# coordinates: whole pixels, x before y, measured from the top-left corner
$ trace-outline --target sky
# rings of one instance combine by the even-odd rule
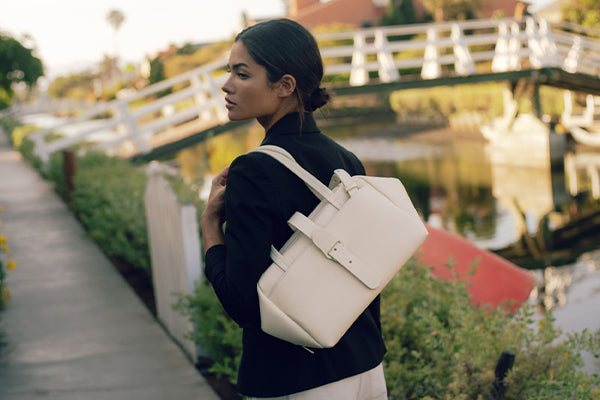
[[[282,0],[109,0],[0,0],[0,30],[16,38],[29,47],[35,46],[35,55],[41,59],[49,75],[62,75],[66,72],[74,72],[101,61],[105,55],[115,56],[114,31],[105,18],[111,9],[118,9],[124,14],[125,20],[117,34],[117,50],[121,60],[126,63],[140,63],[144,57],[165,49],[172,43],[180,46],[187,42],[196,43],[227,39],[240,29],[242,11],[251,18],[280,17],[285,13]],[[23,40],[23,33],[33,37],[34,43]]]
[[[117,34],[117,51],[122,62],[138,64],[147,56],[152,56],[158,51],[165,50],[171,43],[180,46],[187,42],[198,43],[227,39],[240,30],[242,11],[252,18],[279,17],[284,15],[284,0],[62,0],[0,0],[0,30],[16,38],[29,47],[35,47],[37,56],[41,59],[50,77],[80,71],[101,61],[105,55],[115,56],[114,33],[106,18],[111,9],[118,9],[124,14],[125,20]],[[531,0],[535,7],[553,0]],[[23,39],[23,34],[29,34],[35,42],[30,43]]]

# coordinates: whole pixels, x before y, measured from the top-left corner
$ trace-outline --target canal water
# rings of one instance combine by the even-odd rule
[[[519,156],[516,150],[506,163],[506,157],[499,157],[477,128],[420,128],[416,125],[407,130],[393,118],[381,118],[372,120],[350,121],[318,121],[324,133],[330,136],[355,153],[362,161],[369,175],[400,177],[417,209],[428,223],[466,238],[480,247],[491,250],[499,249],[514,243],[524,233],[534,236],[537,232],[542,221],[550,230],[559,227],[581,208],[600,208],[600,196],[597,179],[600,168],[600,150],[579,150],[568,154],[568,169],[562,161],[553,163],[526,150]],[[600,329],[600,251],[579,254],[578,261],[565,265],[553,265],[530,272],[536,276],[538,287],[532,294],[531,301],[541,308],[553,309],[559,325],[566,331],[580,330],[584,328]],[[207,142],[180,152],[176,158],[184,175],[191,180],[210,182],[210,175],[216,174],[237,156],[257,146],[264,137],[261,128],[255,124],[212,138]]]

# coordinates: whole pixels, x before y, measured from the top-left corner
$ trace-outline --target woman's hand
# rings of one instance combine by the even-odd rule
[[[201,215],[202,234],[205,251],[212,246],[225,243],[223,229],[223,224],[226,220],[224,202],[226,184],[229,167],[227,167],[212,179],[212,185],[208,200],[205,209]]]

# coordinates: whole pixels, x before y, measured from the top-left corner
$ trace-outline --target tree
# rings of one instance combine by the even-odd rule
[[[386,8],[386,12],[383,16],[380,22],[381,26],[410,24],[417,22],[417,20],[412,0],[390,0]]]
[[[16,83],[23,82],[31,88],[44,73],[41,60],[33,55],[33,50],[26,47],[16,39],[6,34],[0,32],[0,109],[7,107],[14,94],[11,86]]]
[[[573,0],[564,3],[562,11],[564,19],[570,22],[592,28],[600,28],[600,2],[597,0]]]
[[[426,11],[432,15],[433,15],[435,22],[439,22],[452,20],[473,18],[481,8],[483,2],[479,0],[423,0],[422,3]]]
[[[107,21],[112,27],[114,31],[114,57],[118,59],[118,48],[117,35],[118,31],[124,22],[125,18],[124,14],[118,9],[111,9],[106,17]]]

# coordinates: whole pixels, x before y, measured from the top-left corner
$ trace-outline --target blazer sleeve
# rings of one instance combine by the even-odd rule
[[[226,218],[224,246],[214,246],[208,249],[205,260],[205,272],[226,312],[242,327],[256,325],[260,325],[260,317],[256,285],[261,275],[271,263],[270,252],[278,209],[276,202],[278,198],[277,189],[270,180],[263,166],[253,158],[246,155],[238,158],[232,163],[228,174],[225,192],[225,206]]]

